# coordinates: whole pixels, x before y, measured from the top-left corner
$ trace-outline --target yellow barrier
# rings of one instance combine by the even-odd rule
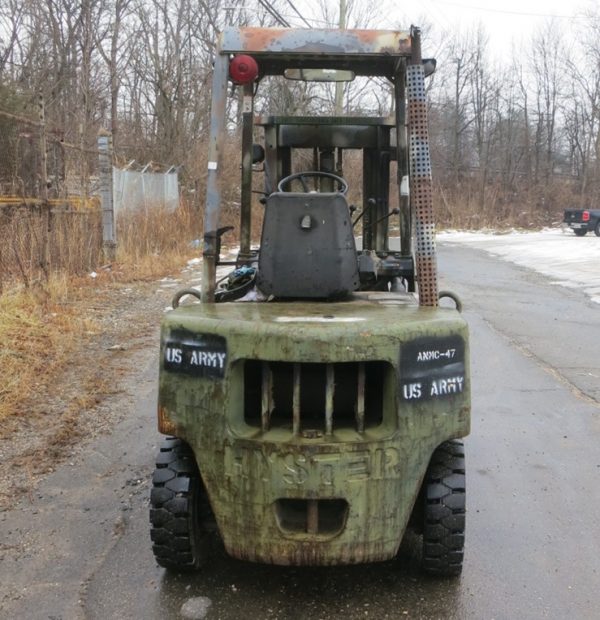
[[[100,198],[96,196],[92,196],[85,199],[78,197],[73,197],[54,199],[49,199],[48,204],[53,207],[69,207],[76,211],[95,210],[100,209]],[[0,196],[0,206],[4,205],[19,206],[36,206],[44,204],[42,200],[37,198],[32,198],[13,196]]]

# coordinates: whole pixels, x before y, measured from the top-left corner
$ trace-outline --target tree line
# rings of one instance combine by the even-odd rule
[[[55,141],[79,145],[81,174],[95,165],[91,149],[101,126],[112,131],[115,152],[122,158],[182,165],[190,183],[202,184],[204,150],[209,126],[210,80],[217,33],[228,24],[274,26],[291,10],[285,1],[199,0],[4,0],[0,6],[0,109],[35,118],[38,93],[42,93],[46,103],[46,122]],[[438,208],[443,223],[474,226],[506,222],[525,225],[548,223],[566,206],[597,204],[600,193],[600,14],[591,12],[579,21],[576,38],[560,23],[548,21],[522,46],[495,60],[485,30],[480,26],[464,32],[443,32],[426,24],[424,48],[438,59],[437,70],[429,82],[430,132]],[[334,113],[334,89],[292,82],[261,88],[265,103],[285,111],[325,114]],[[359,79],[345,87],[344,114],[390,113],[391,98],[386,96],[388,85]],[[15,174],[10,157],[23,133],[10,118],[0,117],[0,176]],[[375,14],[354,0],[347,7],[349,27],[377,27]],[[336,26],[337,13],[323,0],[310,13],[316,27]],[[230,111],[233,136],[237,120],[235,100]],[[299,27],[304,25],[296,14],[285,19]],[[408,28],[406,24],[388,22],[386,27]]]
[[[479,26],[459,37],[448,37],[440,48],[439,69],[431,87],[433,148],[442,203],[446,194],[455,206],[461,197],[470,205],[469,218],[493,212],[521,223],[549,223],[567,206],[589,206],[597,203],[600,193],[600,16],[590,13],[579,24],[576,38],[557,21],[549,20],[534,33],[523,47],[514,48],[503,63],[493,60],[485,30]]]

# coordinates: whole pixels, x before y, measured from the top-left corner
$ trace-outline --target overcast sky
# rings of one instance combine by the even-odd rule
[[[555,19],[566,32],[572,32],[575,36],[582,19],[582,13],[588,9],[600,7],[600,0],[568,2],[564,0],[420,0],[414,2],[406,0],[396,5],[402,7],[405,14],[415,19],[422,15],[427,15],[437,31],[451,27],[455,29],[464,29],[479,23],[483,24],[490,37],[490,47],[498,57],[509,56],[513,41],[517,44],[530,41],[532,34],[548,20]]]
[[[371,27],[388,28],[402,27],[407,29],[411,24],[422,25],[425,18],[439,33],[449,29],[455,32],[462,29],[467,29],[479,23],[483,24],[490,38],[490,50],[499,58],[510,56],[513,41],[517,44],[531,41],[532,34],[548,20],[554,18],[567,33],[572,33],[575,37],[582,20],[582,13],[591,9],[600,10],[600,0],[516,0],[362,0],[364,6],[378,7],[370,15],[379,14],[378,23]],[[282,12],[295,26],[302,26],[301,22],[289,7],[293,5],[300,9],[302,14],[317,27],[323,26],[323,22],[319,22],[320,12],[318,8],[319,0],[292,0]],[[339,5],[339,0],[326,0],[326,5],[337,15],[335,8]]]

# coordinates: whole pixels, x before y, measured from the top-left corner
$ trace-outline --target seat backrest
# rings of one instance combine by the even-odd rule
[[[350,214],[346,199],[341,193],[304,193],[278,192],[270,195],[266,203],[261,242],[257,280],[258,287],[263,293],[280,298],[317,298],[326,299],[343,297],[356,290],[359,284],[357,255]]]

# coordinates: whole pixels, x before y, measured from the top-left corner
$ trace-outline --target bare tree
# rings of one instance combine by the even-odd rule
[[[108,72],[110,99],[110,124],[114,148],[119,148],[119,112],[118,107],[119,95],[122,84],[122,74],[129,58],[132,44],[132,38],[127,39],[126,20],[131,15],[130,8],[133,0],[109,0],[108,10],[104,11],[101,30],[97,31],[96,43],[98,51],[106,65]]]
[[[540,170],[547,185],[553,174],[554,155],[556,148],[557,126],[557,116],[561,92],[560,94],[562,60],[565,55],[561,33],[556,21],[550,21],[533,37],[532,46],[531,66],[533,75],[535,92],[536,137],[535,148],[535,174],[537,179]]]

